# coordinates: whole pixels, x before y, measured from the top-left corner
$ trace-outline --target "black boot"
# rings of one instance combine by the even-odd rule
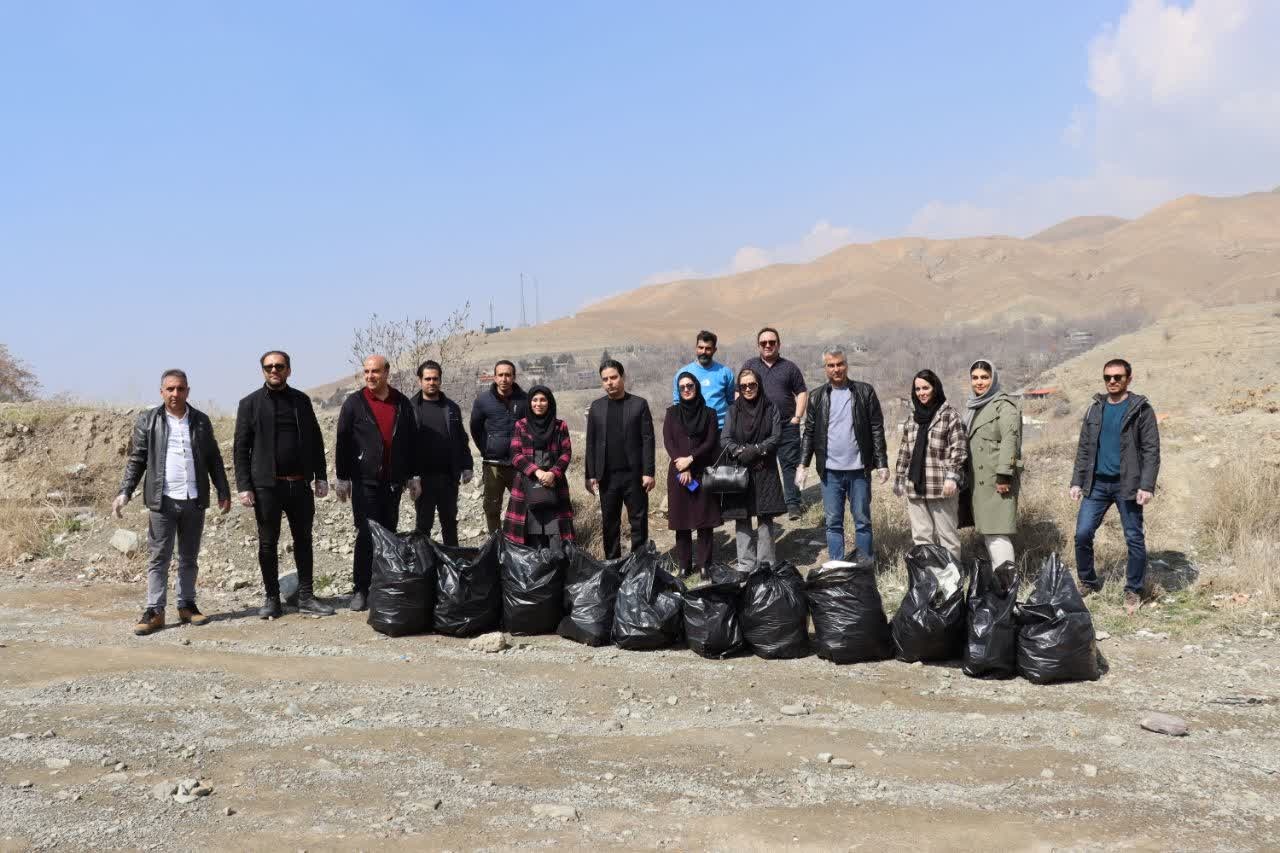
[[[284,614],[279,595],[268,595],[265,596],[263,605],[258,610],[258,614],[260,618],[265,619],[280,618]]]
[[[336,611],[332,608],[324,604],[314,597],[312,588],[300,586],[298,591],[297,608],[299,613],[321,616],[327,616],[334,615]]]

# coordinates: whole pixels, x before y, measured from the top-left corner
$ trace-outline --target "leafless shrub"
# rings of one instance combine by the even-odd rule
[[[1214,469],[1210,475],[1205,499],[1202,503],[1201,534],[1209,550],[1224,561],[1224,569],[1218,574],[1224,589],[1248,593],[1260,606],[1272,608],[1280,604],[1280,574],[1275,570],[1280,558],[1280,545],[1275,532],[1280,529],[1280,501],[1275,500],[1280,491],[1280,467],[1241,461]]]
[[[428,318],[384,319],[372,313],[366,326],[354,330],[351,351],[352,363],[359,372],[365,358],[374,353],[386,356],[391,365],[391,384],[406,394],[413,394],[418,386],[417,367],[423,360],[432,359],[442,363],[444,392],[467,411],[475,396],[475,371],[474,354],[480,334],[469,326],[470,307],[468,303],[438,323]]]
[[[26,364],[10,353],[6,344],[0,344],[0,402],[22,402],[34,399],[38,392],[40,385],[35,375]]]

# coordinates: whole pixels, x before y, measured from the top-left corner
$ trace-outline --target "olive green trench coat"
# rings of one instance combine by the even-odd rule
[[[1001,391],[976,414],[968,428],[969,448],[968,484],[971,494],[973,521],[976,532],[985,535],[1012,535],[1017,531],[1018,499],[1023,462],[1021,457],[1022,425],[1020,408],[1013,398]],[[995,490],[997,476],[1010,478],[1011,490],[1003,496]]]

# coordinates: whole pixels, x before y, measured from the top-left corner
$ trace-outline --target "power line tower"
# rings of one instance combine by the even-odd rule
[[[527,319],[525,296],[524,275],[522,271],[520,274],[520,305],[521,309],[520,322],[521,327],[528,326]]]

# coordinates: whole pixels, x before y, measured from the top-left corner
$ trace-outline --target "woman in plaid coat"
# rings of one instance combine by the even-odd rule
[[[968,441],[963,419],[947,400],[940,381],[933,371],[926,369],[918,372],[913,380],[911,400],[913,409],[901,423],[894,485],[894,494],[907,497],[908,513],[914,544],[937,544],[947,549],[959,564],[961,552],[958,528],[959,490],[968,459]]]
[[[574,541],[573,514],[567,478],[572,452],[569,431],[564,421],[557,419],[555,398],[549,388],[539,384],[528,391],[529,415],[515,422],[510,446],[512,463],[516,473],[504,519],[504,535],[512,542],[533,547],[545,547],[559,552],[562,541]],[[540,496],[545,496],[546,503],[540,502]]]

